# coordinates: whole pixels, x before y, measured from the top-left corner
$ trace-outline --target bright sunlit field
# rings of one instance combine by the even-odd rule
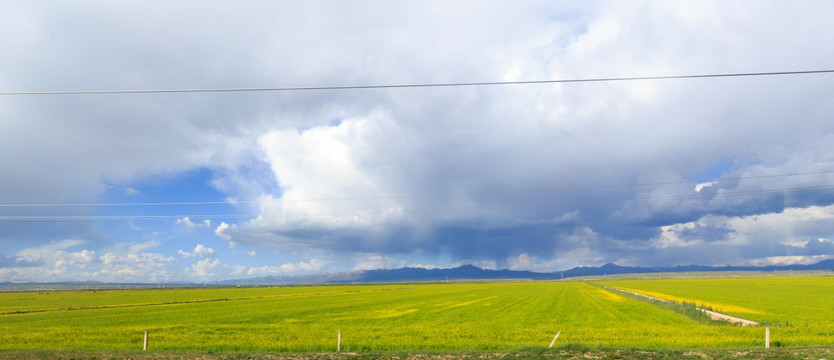
[[[577,344],[625,348],[648,348],[763,347],[765,326],[745,327],[722,324],[705,324],[648,303],[607,291],[586,282],[524,282],[352,285],[267,288],[231,288],[26,292],[0,293],[0,350],[67,350],[100,351],[141,350],[144,332],[149,331],[149,350],[248,351],[335,351],[338,331],[342,331],[342,351],[515,349],[522,347],[547,347],[557,332],[561,332],[556,344]],[[732,282],[720,280],[618,281],[605,284],[690,298],[693,293],[700,299],[741,317],[768,322],[778,341],[786,345],[833,345],[830,301],[834,278],[745,279]]]
[[[834,345],[834,277],[826,276],[803,277],[682,279],[639,280],[600,282],[605,285],[636,291],[647,295],[670,300],[692,302],[710,307],[720,312],[735,316],[760,322],[772,330],[774,340],[785,346],[804,345]]]

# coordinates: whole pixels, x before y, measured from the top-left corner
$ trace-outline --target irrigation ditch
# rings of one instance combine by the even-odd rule
[[[719,321],[724,321],[743,326],[755,326],[760,325],[759,323],[754,321],[731,316],[729,315],[718,312],[706,307],[698,306],[694,303],[680,303],[668,300],[658,298],[637,292],[618,288],[594,284],[610,291],[614,291],[629,294],[640,298],[644,298],[655,302],[671,304],[677,304],[686,308],[693,308],[697,311],[702,313],[707,316],[712,320]],[[691,312],[687,310],[686,313]]]

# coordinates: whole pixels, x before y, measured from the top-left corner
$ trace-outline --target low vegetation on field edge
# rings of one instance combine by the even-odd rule
[[[638,301],[654,305],[661,309],[673,312],[685,316],[703,324],[716,325],[733,325],[725,321],[711,319],[703,310],[715,310],[711,307],[697,304],[694,302],[689,302],[663,301],[633,294],[628,292],[618,291],[618,289],[603,285],[592,283],[588,283],[601,288]]]
[[[695,360],[714,359],[718,360],[725,359],[834,359],[834,349],[821,347],[769,349],[752,350],[748,349],[661,350],[621,349],[594,347],[572,344],[567,344],[556,348],[527,348],[509,351],[420,352],[384,352],[298,353],[236,352],[126,352],[101,353],[97,352],[55,352],[45,351],[11,352],[0,353],[0,360],[39,360],[44,359],[67,360],[169,360],[182,359],[207,360],[242,360],[246,359],[283,360],[357,360],[376,359],[421,360],[470,359],[474,360],[509,359],[519,360],[528,359],[554,359],[577,360],[600,359],[691,359]]]

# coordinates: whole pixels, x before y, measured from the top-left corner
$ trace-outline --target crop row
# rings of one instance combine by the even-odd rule
[[[36,349],[101,351],[142,349],[142,333],[149,331],[149,349],[217,351],[333,351],[336,347],[336,333],[342,330],[342,351],[511,349],[529,346],[547,346],[557,332],[562,332],[557,342],[618,347],[645,348],[758,347],[763,344],[763,329],[700,323],[682,315],[581,282],[502,282],[498,283],[471,283],[320,286],[314,287],[102,291],[0,294],[1,323],[0,350],[31,350]],[[808,337],[809,345],[821,338]]]
[[[660,298],[676,301],[685,301],[709,307],[723,313],[759,322],[771,328],[778,343],[786,346],[803,345],[834,345],[834,276],[805,276],[795,277],[686,279],[628,280],[600,282],[605,285],[634,291]]]

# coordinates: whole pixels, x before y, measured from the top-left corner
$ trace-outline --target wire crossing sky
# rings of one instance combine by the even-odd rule
[[[580,207],[617,202],[635,201],[640,202],[656,202],[704,197],[698,194],[682,195],[659,197],[631,198],[588,200],[580,202],[538,202],[516,203],[502,203],[489,206],[465,207],[454,208],[448,207],[438,207],[390,210],[355,210],[320,212],[288,213],[265,215],[254,213],[224,214],[201,214],[195,213],[171,215],[113,215],[79,216],[44,215],[40,216],[22,215],[0,216],[0,221],[79,221],[138,220],[174,220],[186,218],[203,219],[219,219],[250,218],[260,216],[266,216],[283,218],[288,217],[297,217],[326,216],[330,217],[343,216],[351,216],[420,213],[435,213],[473,211],[488,209],[516,209],[562,207],[572,206]],[[765,195],[815,191],[827,191],[834,190],[834,185],[814,187],[722,193],[714,197],[722,197],[752,195]]]
[[[431,268],[470,264],[491,269],[554,271],[613,263],[633,266],[810,264],[834,257],[834,47],[830,16],[834,3],[795,1],[750,4],[708,0],[696,2],[588,1],[406,1],[388,2],[276,1],[239,3],[208,0],[122,2],[11,0],[2,2],[0,42],[0,233],[0,282],[96,281],[125,283],[186,281],[202,283],[227,279],[336,273],[405,266]]]
[[[442,87],[497,86],[512,85],[526,85],[601,82],[634,81],[717,78],[767,76],[801,75],[834,73],[834,70],[808,70],[800,71],[762,72],[685,75],[612,77],[602,78],[567,79],[547,80],[512,81],[480,82],[436,83],[408,84],[356,85],[332,86],[288,87],[244,88],[181,89],[156,89],[134,90],[78,90],[56,91],[20,91],[0,92],[2,96],[19,95],[78,95],[133,94],[174,93],[200,93],[223,92],[257,92],[290,91],[348,90],[379,89]]]
[[[476,196],[509,196],[528,193],[537,194],[552,192],[559,192],[585,190],[603,190],[607,189],[667,185],[693,184],[691,181],[675,181],[677,182],[648,183],[625,185],[607,185],[542,189],[532,190],[499,191],[493,192],[410,195],[394,195],[365,197],[302,199],[273,199],[272,203],[297,202],[317,202],[424,198],[444,199],[449,197]],[[239,204],[256,204],[259,200],[228,200],[226,201],[177,202],[91,203],[64,203],[48,204],[44,203],[14,204],[0,204],[0,207],[11,208],[33,208],[92,207],[170,207],[179,208],[185,206],[224,205]],[[181,218],[185,216],[207,218],[252,217],[259,215],[251,212],[251,214],[205,214],[146,216],[83,216],[79,217],[45,216],[0,216],[0,220],[87,220],[162,219]],[[712,186],[720,182],[811,175],[832,174],[834,171],[815,172],[753,176],[742,178],[728,178],[714,179],[694,186]],[[717,196],[730,196],[754,193],[787,192],[792,192],[814,190],[828,190],[834,186],[829,186],[798,188],[799,187],[760,191],[753,191],[733,193],[723,193]],[[653,201],[668,200],[670,196],[664,197],[652,197],[635,199],[641,201]],[[614,201],[626,201],[630,198],[596,200],[587,204]],[[684,197],[696,197],[700,194],[673,195],[671,198]],[[543,206],[558,206],[567,204],[555,203],[547,203]],[[292,216],[295,214],[284,214],[281,216]],[[309,215],[329,215],[327,214],[305,214]],[[349,212],[335,215],[353,214]],[[438,212],[445,209],[433,209]],[[571,205],[581,205],[572,202]]]

